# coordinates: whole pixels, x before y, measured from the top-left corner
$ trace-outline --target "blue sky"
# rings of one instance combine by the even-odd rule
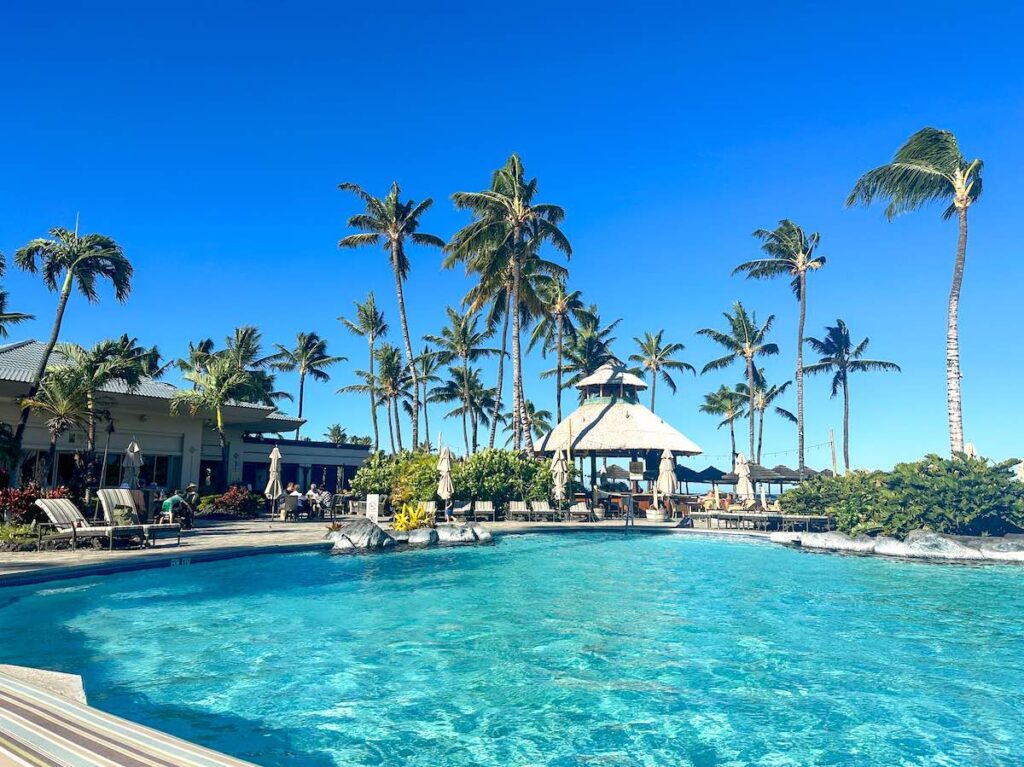
[[[944,319],[956,229],[933,208],[888,224],[877,209],[844,210],[843,199],[860,173],[885,161],[908,135],[927,124],[955,131],[966,154],[986,160],[986,195],[973,210],[962,316],[966,436],[993,458],[1020,454],[1020,411],[1011,403],[1024,369],[1013,335],[1024,267],[1019,256],[1024,60],[1017,35],[1024,11],[1011,3],[685,4],[627,6],[597,3],[424,4],[56,4],[9,7],[1,56],[0,250],[7,254],[54,225],[72,226],[80,210],[83,230],[114,235],[138,269],[128,305],[71,301],[62,338],[87,343],[128,330],[176,357],[191,339],[223,336],[242,322],[260,325],[268,341],[289,342],[297,331],[317,330],[352,361],[334,368],[331,384],[308,387],[309,435],[336,421],[368,434],[370,417],[363,398],[333,394],[365,360],[364,342],[346,334],[336,319],[373,288],[397,329],[392,278],[381,252],[336,250],[357,205],[335,185],[350,179],[381,195],[395,178],[410,196],[436,200],[423,228],[447,238],[468,219],[449,204],[451,192],[485,188],[491,171],[515,150],[540,180],[540,198],[566,207],[565,230],[572,242],[571,283],[609,319],[622,317],[616,352],[629,355],[635,335],[660,328],[687,347],[683,357],[699,368],[718,351],[694,331],[722,324],[721,313],[739,298],[762,317],[774,312],[781,355],[767,365],[773,380],[792,377],[797,306],[784,282],[755,283],[729,276],[733,266],[758,254],[751,232],[787,217],[820,234],[828,265],[809,285],[808,331],[842,316],[857,337],[870,336],[872,355],[901,363],[903,375],[863,375],[852,382],[852,458],[857,466],[883,466],[947,448],[944,382]],[[727,462],[728,433],[696,410],[705,392],[742,378],[740,368],[701,377],[680,376],[677,396],[660,395],[658,412],[699,443],[719,466]],[[437,332],[447,303],[457,303],[469,284],[461,273],[442,271],[437,251],[415,250],[407,294],[413,334]],[[11,337],[46,336],[55,302],[36,279],[10,268],[4,281],[12,308],[39,316]],[[826,379],[807,384],[807,441],[816,446],[841,425],[840,403],[829,399]],[[553,408],[553,386],[536,378],[549,361],[528,359],[527,397]],[[771,419],[765,452],[793,450],[795,430]],[[447,440],[460,445],[460,431],[453,420],[444,425]],[[826,466],[826,450],[809,451],[809,465]],[[765,463],[795,462],[791,454],[768,456]]]

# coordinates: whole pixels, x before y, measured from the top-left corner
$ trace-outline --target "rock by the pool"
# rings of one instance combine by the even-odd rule
[[[473,543],[478,540],[471,526],[452,524],[443,524],[437,526],[436,533],[438,537],[438,541],[443,544]]]
[[[940,561],[979,561],[1024,562],[1024,538],[984,538],[947,536],[923,529],[910,532],[904,541],[888,536],[871,537],[862,535],[853,537],[838,532],[822,533],[772,533],[770,539],[774,542],[814,550]]]
[[[378,525],[368,518],[360,518],[343,524],[339,529],[329,533],[327,539],[334,542],[333,551],[378,551],[394,547],[396,543],[395,539],[382,530]]]
[[[428,528],[419,528],[408,532],[406,542],[411,546],[425,546],[436,545],[438,542],[438,534],[434,529]]]
[[[493,537],[490,531],[478,524],[471,524],[471,528],[477,541],[485,543],[493,541]]]
[[[390,536],[399,544],[409,543],[410,535],[410,531],[397,531],[393,530],[389,532]]]

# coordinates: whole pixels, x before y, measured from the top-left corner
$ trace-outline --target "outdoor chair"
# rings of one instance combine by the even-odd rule
[[[349,516],[365,516],[367,503],[364,501],[351,500],[349,503]]]
[[[531,514],[525,501],[519,500],[517,501],[509,501],[508,519],[513,520],[517,519],[527,521],[531,521]]]
[[[496,517],[494,505],[492,501],[474,501],[472,515],[474,521],[481,519],[495,521]]]
[[[453,503],[452,516],[457,520],[468,520],[472,514],[472,502],[458,503]],[[443,509],[441,513],[443,517]]]
[[[146,536],[142,525],[114,525],[94,526],[89,523],[70,499],[38,499],[33,504],[46,515],[49,522],[38,525],[39,541],[70,540],[74,551],[79,540],[91,538],[103,538],[108,540],[108,550],[112,550],[115,539],[129,539],[138,538],[142,546],[146,546]],[[44,535],[43,530],[48,527],[53,528],[56,532]]]
[[[428,518],[436,519],[439,512],[436,501],[420,501],[417,505],[419,511],[423,512]],[[444,517],[443,507],[440,511],[441,517]]]
[[[298,519],[298,496],[288,494],[281,499],[279,510],[282,519],[286,519],[290,518]]]
[[[570,507],[567,513],[569,520],[579,519],[582,521],[594,521],[595,518],[593,513],[585,501],[581,501],[574,504]]]
[[[531,516],[537,519],[555,521],[558,516],[560,516],[560,512],[545,501],[530,501]]]
[[[180,522],[154,523],[142,523],[143,517],[139,510],[137,492],[126,489],[99,489],[97,493],[104,522],[108,525],[117,526],[132,526],[141,524],[144,534],[144,542],[153,547],[161,533],[176,537],[178,546],[180,543],[182,526]]]

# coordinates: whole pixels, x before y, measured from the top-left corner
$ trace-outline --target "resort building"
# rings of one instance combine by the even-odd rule
[[[117,486],[121,480],[122,457],[133,439],[141,447],[144,464],[140,473],[144,480],[169,490],[195,481],[201,489],[211,487],[223,455],[210,416],[171,415],[169,404],[178,387],[166,382],[148,379],[131,393],[121,381],[103,387],[97,406],[105,412],[97,427],[96,453],[105,457],[101,486]],[[277,412],[273,407],[239,402],[224,409],[228,447],[227,481],[248,483],[258,493],[267,482],[268,455],[275,444],[282,453],[282,481],[295,481],[306,487],[312,482],[326,484],[332,491],[345,479],[350,479],[368,455],[370,446],[286,439],[280,435],[295,430],[303,421]],[[41,477],[50,440],[44,419],[33,413],[24,436],[22,476],[53,484],[68,482],[73,472],[75,452],[85,449],[85,436],[81,430],[72,430],[60,437],[52,477]],[[19,416],[18,398],[25,395],[45,347],[34,339],[0,346],[0,422],[16,427]],[[55,351],[49,365],[61,365],[65,360]]]
[[[658,464],[663,451],[668,450],[676,457],[700,455],[703,449],[640,402],[639,393],[647,388],[647,384],[620,364],[609,362],[578,382],[575,387],[580,391],[581,405],[536,444],[536,452],[549,455],[568,448],[571,458],[589,457],[591,466],[591,485],[597,481],[596,458],[628,458],[633,463],[642,463],[643,467],[629,474],[657,474]]]

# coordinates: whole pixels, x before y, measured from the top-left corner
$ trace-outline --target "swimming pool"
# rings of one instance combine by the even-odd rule
[[[1024,568],[943,566],[801,553],[761,543],[615,533],[507,536],[497,546],[431,550],[362,557],[332,557],[318,553],[275,555],[0,590],[1,661],[81,673],[92,705],[268,766],[398,765],[423,766],[716,765],[1020,765],[1024,754]]]

